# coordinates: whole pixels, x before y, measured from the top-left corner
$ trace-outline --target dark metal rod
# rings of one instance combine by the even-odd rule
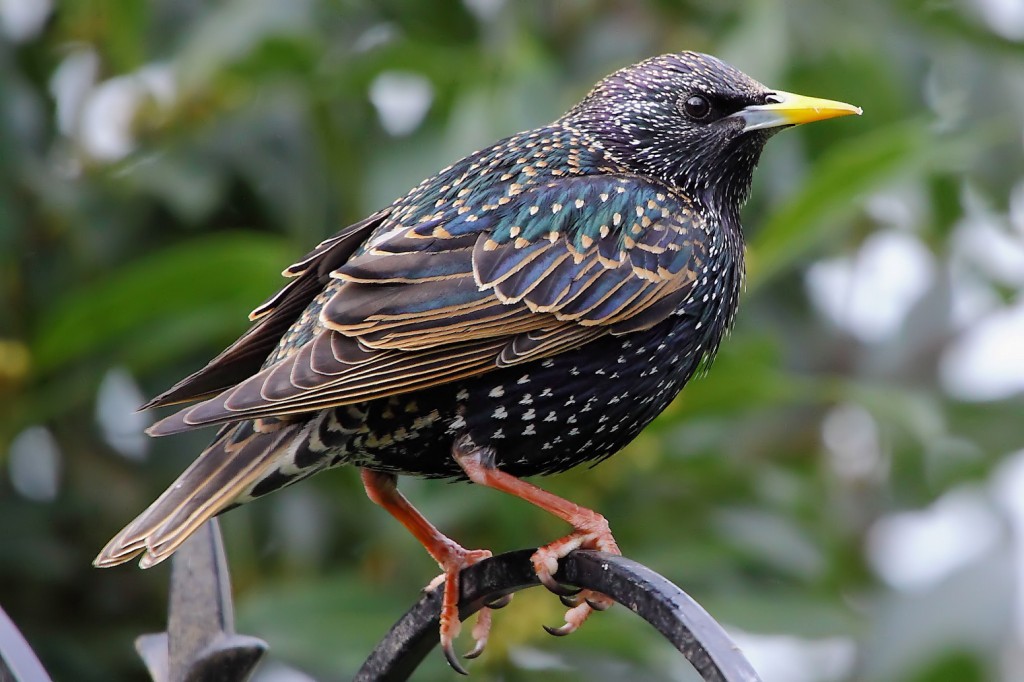
[[[140,636],[136,642],[136,648],[145,662],[154,682],[243,682],[249,678],[267,649],[267,645],[261,640],[235,633],[230,579],[219,528],[215,519],[208,522],[183,544],[172,559],[171,583],[169,593],[168,626],[165,632]]]
[[[603,593],[646,620],[680,651],[707,682],[760,682],[760,678],[722,627],[700,605],[674,584],[645,566],[626,558],[593,551],[576,551],[561,560],[557,577],[562,583]],[[440,589],[425,594],[393,627],[365,661],[354,679],[360,682],[400,682],[406,680],[438,642],[438,623],[441,601]],[[469,567],[461,575],[462,595],[459,615],[465,619],[496,598],[538,584],[530,559],[534,550],[521,550],[497,556]]]

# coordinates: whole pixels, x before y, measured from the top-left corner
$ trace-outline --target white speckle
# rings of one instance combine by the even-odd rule
[[[507,418],[508,414],[506,408],[503,406],[498,406],[492,414],[492,418],[497,419],[503,419]]]
[[[491,439],[501,439],[505,438],[504,433],[503,435],[503,430],[499,428],[499,429],[494,432],[491,437]]]
[[[521,385],[524,384],[528,383],[530,381],[529,376],[528,374],[521,376],[517,381],[517,384]]]
[[[504,391],[503,386],[500,385],[493,388],[489,393],[490,397],[496,398],[504,396]]]
[[[458,392],[456,396],[456,400],[461,402],[469,399],[469,393],[467,389],[463,388]]]
[[[536,435],[535,426],[531,423],[523,430],[522,435]]]
[[[535,411],[532,407],[523,413],[521,418],[526,421],[531,420],[535,418]]]

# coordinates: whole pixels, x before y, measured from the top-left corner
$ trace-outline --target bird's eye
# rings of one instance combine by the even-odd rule
[[[693,120],[699,121],[705,119],[710,115],[712,107],[710,103],[706,97],[699,95],[690,95],[682,102],[682,107],[684,114]]]

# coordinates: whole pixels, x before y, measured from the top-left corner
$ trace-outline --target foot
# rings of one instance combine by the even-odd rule
[[[503,491],[529,502],[569,523],[575,529],[572,533],[537,550],[532,557],[534,568],[539,579],[547,588],[560,596],[569,609],[566,614],[566,623],[558,628],[544,628],[553,635],[566,635],[575,631],[594,611],[607,609],[613,602],[608,596],[588,590],[574,591],[561,585],[553,578],[558,569],[558,561],[575,549],[592,549],[618,555],[621,553],[612,535],[607,520],[598,513],[575,504],[498,469],[495,462],[496,453],[492,448],[476,446],[467,435],[454,443],[452,455],[470,480],[477,484]]]
[[[591,549],[618,555],[621,553],[611,533],[608,523],[601,515],[591,512],[592,516],[580,515],[575,532],[538,549],[532,556],[533,567],[541,583],[551,591],[559,595],[563,603],[570,607],[565,616],[565,624],[557,628],[543,626],[551,635],[564,636],[576,631],[595,610],[602,611],[610,607],[613,601],[605,595],[591,590],[571,590],[558,583],[554,576],[558,569],[558,560],[566,556],[575,549]]]
[[[442,650],[450,666],[457,672],[464,675],[468,674],[455,655],[453,644],[461,629],[458,606],[460,597],[460,574],[462,570],[492,556],[490,550],[467,550],[453,543],[448,553],[439,563],[443,572],[428,585],[427,590],[434,590],[443,585],[442,604],[440,618],[440,642]],[[472,633],[475,643],[473,649],[466,654],[466,658],[475,658],[482,653],[488,640],[491,624],[491,607],[485,607],[479,613]],[[499,607],[505,604],[496,604],[492,607]]]
[[[440,641],[445,656],[452,668],[461,674],[467,674],[454,654],[453,643],[461,628],[458,611],[460,592],[459,578],[461,570],[491,556],[491,552],[486,550],[467,550],[444,535],[416,510],[397,489],[396,476],[392,474],[363,469],[361,475],[368,497],[398,519],[423,545],[428,552],[439,564],[443,573],[425,589],[431,591],[443,586],[442,607],[440,618]],[[472,633],[475,641],[473,649],[467,654],[467,658],[474,658],[482,653],[489,635],[491,623],[491,611],[507,604],[510,597],[502,597],[488,604],[481,610]]]

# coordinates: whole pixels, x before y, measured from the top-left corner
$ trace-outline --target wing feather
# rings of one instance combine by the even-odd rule
[[[222,393],[155,424],[150,433],[162,435],[209,424],[304,412],[431,387],[512,365],[542,359],[585,345],[606,334],[625,334],[652,327],[682,307],[690,293],[707,247],[707,228],[695,222],[689,202],[658,182],[635,177],[584,176],[563,178],[519,193],[502,202],[490,197],[487,209],[471,209],[469,198],[443,207],[409,228],[385,220],[366,242],[325,273],[326,256],[349,242],[326,240],[321,254],[296,264],[286,273],[302,278],[315,271],[318,277],[329,277],[318,330],[301,348]],[[283,306],[290,300],[288,293],[274,305]]]

